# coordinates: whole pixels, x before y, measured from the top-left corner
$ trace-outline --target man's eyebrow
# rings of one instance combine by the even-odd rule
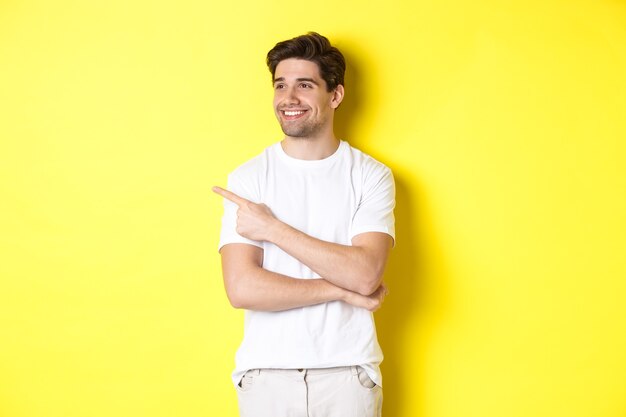
[[[305,82],[310,82],[316,85],[319,85],[319,83],[315,80],[311,78],[296,78],[297,83],[298,82],[307,81]],[[282,82],[286,81],[284,77],[280,77],[274,79],[273,83]]]
[[[318,82],[311,78],[298,78],[295,80],[299,82],[303,81],[310,82],[316,85],[318,85]]]

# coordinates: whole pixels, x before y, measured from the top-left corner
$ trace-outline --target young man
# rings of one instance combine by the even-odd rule
[[[285,137],[231,173],[227,190],[217,187],[212,190],[224,197],[225,208],[220,243],[224,281],[228,297],[233,307],[245,309],[244,339],[237,353],[233,381],[238,393],[241,417],[350,417],[380,416],[382,404],[380,364],[383,357],[377,340],[372,312],[379,308],[387,292],[381,278],[394,237],[394,184],[391,172],[387,167],[335,137],[333,126],[334,115],[344,96],[345,61],[341,53],[319,34],[311,33],[278,43],[267,55],[267,63],[273,78],[275,113]]]

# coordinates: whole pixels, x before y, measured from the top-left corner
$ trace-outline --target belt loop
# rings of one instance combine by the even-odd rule
[[[358,366],[351,366],[351,371],[352,375],[357,376],[358,374]]]

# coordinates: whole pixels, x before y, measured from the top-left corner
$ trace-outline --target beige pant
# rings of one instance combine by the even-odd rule
[[[248,371],[237,388],[240,414],[241,417],[380,417],[382,408],[382,389],[373,383],[363,368],[356,366],[334,368],[293,370],[289,369],[257,369]]]

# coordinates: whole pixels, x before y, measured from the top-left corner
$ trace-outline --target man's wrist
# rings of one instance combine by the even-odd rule
[[[334,286],[337,290],[336,300],[345,302],[351,305],[350,300],[350,296],[352,295],[350,291],[338,286]]]
[[[289,226],[278,219],[274,218],[270,226],[267,231],[267,241],[277,245],[280,238],[284,237],[285,233],[289,227]]]

